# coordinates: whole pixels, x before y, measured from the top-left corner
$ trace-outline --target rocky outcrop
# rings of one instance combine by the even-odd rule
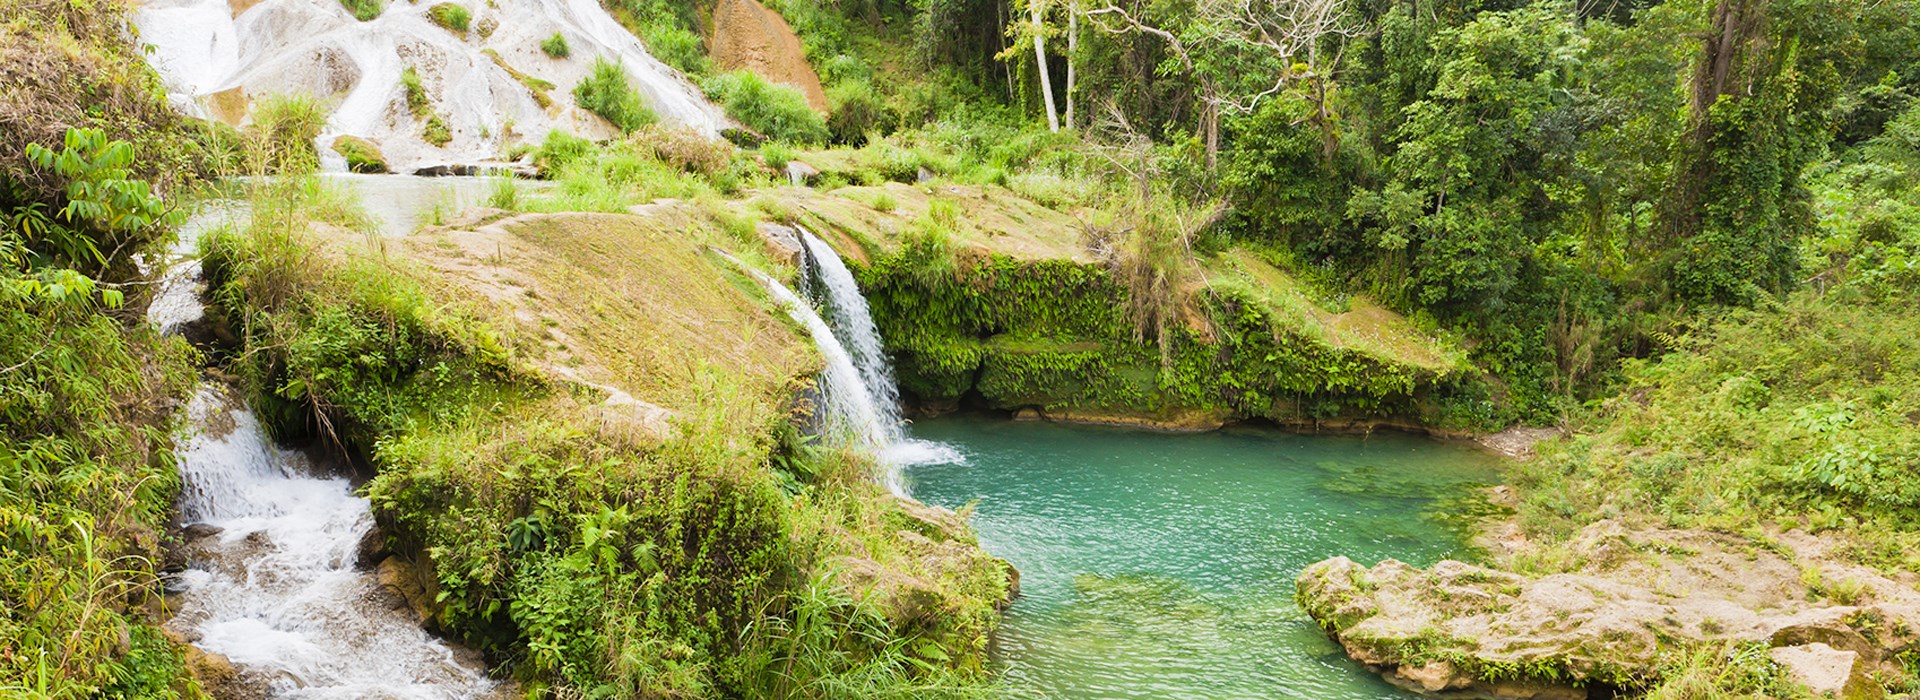
[[[1766,645],[1790,678],[1817,693],[1830,690],[1842,698],[1879,698],[1881,690],[1867,675],[1884,660],[1912,646],[1912,639],[1880,633],[1880,627],[1906,628],[1906,622],[1882,625],[1899,611],[1801,600],[1741,601],[1710,585],[1666,591],[1649,580],[1571,572],[1531,578],[1449,560],[1424,570],[1391,559],[1369,569],[1341,556],[1316,563],[1299,576],[1297,597],[1302,606],[1355,659],[1383,673],[1389,681],[1416,691],[1500,698],[1579,698],[1591,688],[1641,687],[1660,676],[1663,652],[1715,644]],[[1872,637],[1855,625],[1872,628]]]

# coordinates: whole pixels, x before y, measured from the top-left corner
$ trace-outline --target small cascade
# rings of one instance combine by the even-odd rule
[[[883,467],[882,480],[895,495],[908,496],[903,470],[911,465],[962,462],[965,457],[948,445],[906,437],[898,407],[897,388],[866,303],[844,263],[830,247],[802,229],[810,271],[826,290],[822,305],[833,319],[832,325],[803,298],[776,279],[725,253],[720,254],[761,282],[794,319],[806,327],[828,366],[821,373],[821,398],[827,433],[872,452]]]
[[[177,452],[184,485],[180,506],[187,529],[188,568],[169,581],[170,603],[177,613],[167,624],[203,650],[227,656],[249,681],[257,681],[275,698],[451,700],[490,697],[497,689],[475,662],[463,662],[449,646],[427,634],[370,573],[355,569],[361,543],[374,526],[369,501],[356,496],[346,478],[324,475],[301,454],[275,447],[254,415],[222,386],[204,386],[187,406],[190,427]],[[193,275],[198,263],[176,256],[149,311],[149,320],[170,333],[203,314]],[[183,225],[181,250],[190,250],[193,238],[232,212],[215,210]]]

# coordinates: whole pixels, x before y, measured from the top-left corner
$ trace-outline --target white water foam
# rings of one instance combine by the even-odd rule
[[[828,434],[873,453],[883,468],[882,481],[896,496],[909,496],[903,469],[917,464],[964,463],[964,456],[952,447],[939,443],[909,438],[904,434],[892,375],[865,304],[856,287],[843,287],[840,294],[850,293],[857,301],[844,299],[826,305],[837,318],[844,314],[864,321],[864,326],[850,332],[857,355],[812,305],[776,279],[723,252],[725,258],[758,279],[795,320],[805,326],[827,364],[821,373],[822,418]],[[838,283],[851,286],[852,277],[836,254],[808,233],[801,231],[810,250],[817,243],[845,276]],[[852,327],[859,322],[851,319],[845,323]]]
[[[461,662],[448,645],[429,635],[399,608],[372,576],[355,568],[360,543],[374,525],[368,500],[354,496],[345,478],[317,475],[302,455],[274,447],[255,417],[218,386],[206,386],[194,396],[187,409],[191,428],[176,452],[184,485],[179,509],[185,522],[212,527],[195,534],[187,546],[190,567],[170,580],[170,603],[177,612],[167,624],[206,651],[227,656],[249,679],[260,679],[275,698],[317,699],[459,700],[492,696],[498,689],[477,665]],[[149,314],[149,321],[169,333],[205,314],[198,293],[199,262],[190,258],[200,235],[245,211],[229,203],[209,208],[185,223]]]
[[[253,414],[237,406],[218,389],[208,387],[197,394],[187,410],[195,430],[179,453],[185,488],[181,505],[186,520],[220,529],[187,545],[192,566],[173,581],[178,614],[167,624],[187,634],[202,650],[224,655],[251,676],[265,678],[275,698],[391,698],[397,700],[446,700],[487,697],[496,686],[392,604],[393,600],[370,575],[355,568],[359,544],[373,526],[369,501],[355,496],[346,478],[317,476],[302,455],[273,447]]]

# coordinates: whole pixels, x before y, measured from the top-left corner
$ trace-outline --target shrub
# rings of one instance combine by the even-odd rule
[[[376,18],[381,14],[383,7],[381,0],[340,0],[341,4],[358,20],[364,22],[370,21]]]
[[[704,86],[706,92],[725,108],[729,116],[746,126],[774,139],[798,143],[822,143],[827,139],[829,132],[824,118],[809,107],[803,94],[794,87],[769,82],[757,75],[746,71],[737,71],[709,79]]]
[[[564,59],[570,57],[570,47],[563,34],[557,32],[540,44],[543,52],[551,58]]]
[[[688,172],[706,175],[716,175],[728,169],[735,149],[727,142],[707,138],[688,128],[653,125],[635,132],[631,140],[650,149],[655,157]]]
[[[710,68],[700,36],[679,25],[654,24],[646,28],[641,34],[644,43],[652,55],[678,70],[693,75],[706,74]]]
[[[372,174],[385,173],[389,172],[389,167],[382,153],[376,145],[364,139],[350,135],[337,137],[332,144],[333,150],[345,158],[350,172]]]
[[[760,154],[768,166],[776,170],[784,170],[796,155],[792,147],[782,143],[775,142],[764,145],[760,150]]]
[[[871,84],[865,81],[843,81],[827,89],[827,96],[831,110],[827,122],[832,139],[836,143],[860,146],[866,143],[871,133],[885,133],[893,128],[892,116],[881,99],[875,92]]]
[[[628,82],[627,76],[619,65],[597,57],[590,76],[582,81],[573,91],[576,101],[583,107],[606,119],[623,132],[630,132],[657,121],[657,116]]]
[[[452,3],[441,3],[433,6],[428,10],[428,16],[436,24],[451,31],[463,34],[470,28],[471,14],[469,10],[463,6]]]

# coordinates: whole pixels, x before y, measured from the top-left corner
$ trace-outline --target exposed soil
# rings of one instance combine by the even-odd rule
[[[800,39],[781,16],[754,0],[719,0],[713,14],[708,45],[711,56],[723,70],[749,70],[769,80],[800,88],[812,109],[825,113],[829,108],[820,78],[807,61]]]

